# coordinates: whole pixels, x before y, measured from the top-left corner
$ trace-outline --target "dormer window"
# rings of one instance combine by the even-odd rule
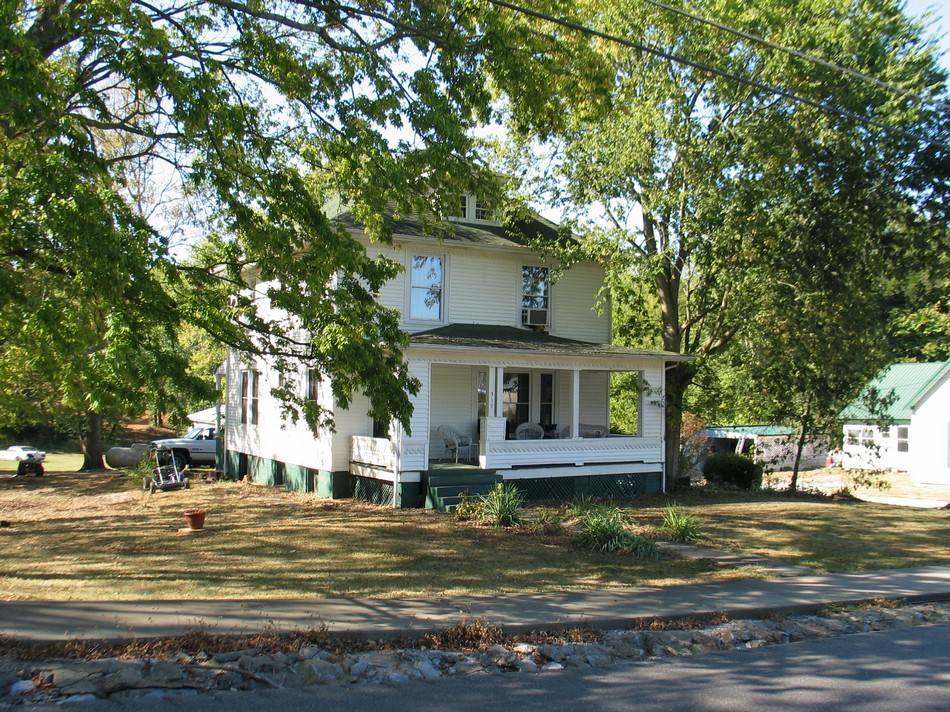
[[[496,223],[493,206],[487,201],[472,195],[463,195],[458,198],[457,207],[450,207],[450,213],[448,217],[454,220],[470,222],[483,222]]]
[[[524,266],[522,273],[522,325],[530,327],[544,327],[550,325],[549,272],[548,267],[530,266]]]
[[[474,199],[475,205],[474,216],[476,220],[491,221],[492,219],[492,212],[490,206],[484,201],[476,198]]]
[[[450,207],[450,211],[448,217],[453,219],[466,220],[468,217],[468,196],[464,195],[460,195],[457,200],[454,209]]]

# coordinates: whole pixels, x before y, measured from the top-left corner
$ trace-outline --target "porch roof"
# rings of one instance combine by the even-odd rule
[[[692,356],[664,351],[637,349],[619,346],[586,342],[558,337],[545,333],[505,325],[467,324],[459,323],[413,334],[410,340],[411,346],[473,350],[502,350],[515,352],[584,357],[641,357],[655,358],[670,362],[693,360]]]

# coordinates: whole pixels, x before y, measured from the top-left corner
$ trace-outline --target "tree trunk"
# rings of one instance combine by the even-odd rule
[[[84,458],[81,471],[92,471],[105,469],[102,447],[102,430],[103,418],[101,414],[93,411],[86,411],[86,428],[81,438],[81,442]]]
[[[789,491],[793,492],[797,491],[797,484],[801,458],[807,433],[810,429],[810,401],[806,406],[806,410],[803,418],[800,424],[800,435],[798,440],[792,475],[790,480]]]
[[[693,364],[679,362],[669,368],[666,374],[665,401],[665,443],[666,483],[667,491],[675,483],[680,474],[681,466],[681,433],[685,392],[695,376],[695,368]]]

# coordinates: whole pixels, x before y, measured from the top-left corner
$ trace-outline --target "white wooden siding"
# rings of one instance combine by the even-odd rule
[[[593,263],[584,262],[571,267],[552,287],[552,302],[553,324],[552,333],[558,336],[595,343],[609,343],[611,338],[609,317],[607,313],[599,314],[595,308],[598,292],[603,284],[604,276],[603,270]]]
[[[609,386],[609,373],[604,371],[582,371],[580,375],[580,423],[587,425],[604,426],[609,428],[608,408]]]
[[[431,417],[429,428],[431,446],[429,455],[434,458],[442,457],[444,453],[444,444],[436,429],[442,425],[451,426],[463,434],[474,438],[476,429],[475,425],[473,400],[474,393],[472,367],[440,364],[432,364],[432,394]]]
[[[911,421],[909,447],[909,460],[912,480],[919,484],[931,484],[950,485],[950,374],[942,378],[935,387],[919,403]],[[892,426],[892,431],[897,429]]]
[[[664,433],[664,413],[663,400],[665,396],[662,389],[664,382],[663,365],[658,366],[653,362],[642,369],[643,386],[644,390],[641,397],[641,406],[642,410],[641,421],[642,432],[639,434],[644,437],[662,437]]]
[[[477,252],[470,251],[453,254],[448,292],[450,303],[449,313],[452,323],[475,323],[520,326],[521,300],[521,271],[524,258],[516,254],[495,252],[485,250]]]
[[[401,326],[411,333],[439,327],[439,322],[408,320],[408,279],[410,257],[419,253],[446,257],[443,288],[445,323],[468,323],[521,326],[521,274],[523,266],[544,263],[537,255],[527,248],[522,251],[494,249],[483,245],[478,248],[454,246],[451,242],[423,241],[399,242],[397,236],[395,246],[380,246],[363,241],[369,254],[375,256],[379,254],[400,264],[404,269],[380,289],[379,302],[386,307],[396,309],[405,316]],[[610,319],[607,313],[599,314],[594,309],[604,276],[600,266],[584,261],[572,267],[556,282],[551,285],[551,334],[596,343],[608,343],[610,339]]]
[[[369,398],[361,393],[352,397],[349,409],[337,408],[334,414],[335,431],[332,435],[332,471],[348,471],[352,436],[372,436],[372,420],[368,414],[370,403]]]

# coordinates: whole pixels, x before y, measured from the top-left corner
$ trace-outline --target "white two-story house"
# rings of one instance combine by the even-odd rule
[[[596,308],[604,274],[595,263],[577,263],[554,280],[554,266],[526,246],[525,235],[554,240],[557,227],[537,217],[510,230],[499,224],[473,195],[461,200],[461,216],[440,241],[423,235],[420,222],[410,218],[391,219],[393,245],[372,245],[346,212],[337,217],[369,248],[399,263],[404,269],[380,291],[380,302],[402,313],[402,328],[412,335],[404,356],[412,374],[423,385],[412,401],[411,432],[371,421],[366,397],[357,396],[347,410],[337,407],[327,382],[301,365],[301,388],[333,414],[335,429],[312,434],[304,423],[286,423],[269,391],[276,386],[276,373],[264,362],[249,364],[233,354],[227,361],[227,402],[225,424],[225,463],[229,474],[332,497],[353,497],[400,506],[447,506],[463,491],[474,492],[487,481],[515,482],[528,499],[569,499],[578,494],[621,497],[664,490],[664,378],[666,365],[687,356],[612,346],[610,309]],[[610,374],[634,372],[642,388],[634,432],[611,432]]]

